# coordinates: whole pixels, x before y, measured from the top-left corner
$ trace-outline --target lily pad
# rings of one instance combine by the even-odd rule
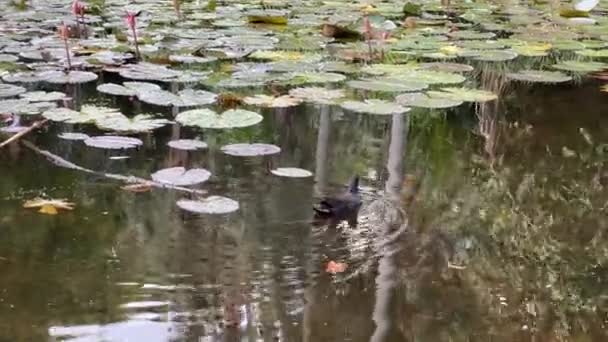
[[[404,106],[424,108],[448,108],[455,107],[461,105],[463,101],[446,98],[436,97],[431,97],[427,95],[420,93],[408,93],[397,96],[395,99],[396,102]]]
[[[217,100],[217,95],[214,93],[202,90],[188,89],[184,89],[178,93],[180,101],[177,105],[179,107],[191,107],[202,106],[212,104]]]
[[[607,58],[608,56],[608,49],[594,50],[589,49],[585,49],[583,50],[579,50],[574,52],[578,55],[586,57],[599,58]]]
[[[515,59],[518,55],[517,53],[510,50],[487,50],[482,52],[477,56],[472,59],[479,61],[498,62],[506,61]]]
[[[238,202],[228,198],[220,196],[209,196],[209,197],[199,200],[182,199],[177,201],[177,206],[183,210],[194,213],[201,214],[226,214],[237,211],[240,207]]]
[[[96,73],[81,71],[71,71],[67,72],[61,71],[47,71],[43,72],[39,75],[42,81],[54,84],[75,84],[91,82],[97,80],[98,77]]]
[[[574,60],[570,61],[563,61],[552,66],[555,69],[580,73],[584,73],[597,72],[608,68],[608,64],[604,63],[588,61],[579,61]]]
[[[365,79],[363,80],[355,80],[347,82],[347,85],[352,88],[363,90],[382,92],[408,92],[419,91],[427,88],[429,86],[425,83],[416,81],[406,81],[391,79]]]
[[[470,72],[474,70],[473,66],[466,64],[455,63],[439,62],[433,62],[429,63],[424,63],[420,65],[421,69],[436,71],[440,71],[452,73],[457,73]]]
[[[188,170],[183,167],[173,167],[160,170],[151,175],[152,179],[160,183],[169,184],[177,186],[189,186],[199,184],[205,182],[210,178],[211,174],[209,171],[200,168],[188,169]]]
[[[535,83],[561,83],[571,81],[573,78],[561,72],[556,71],[528,70],[523,70],[516,73],[509,73],[506,75],[508,79],[519,81]]]
[[[42,114],[44,117],[52,121],[69,123],[70,124],[95,123],[97,121],[101,121],[115,119],[120,119],[124,116],[118,109],[91,105],[83,105],[80,112],[65,108],[57,108],[46,111]]]
[[[30,102],[49,102],[60,101],[68,98],[65,93],[59,92],[32,91],[32,92],[23,93],[19,95],[21,98]]]
[[[337,83],[346,80],[346,76],[337,73],[323,72],[299,72],[297,73],[293,73],[291,79],[285,82],[292,84],[318,84]]]
[[[467,79],[465,77],[459,74],[455,73],[451,73],[439,71],[425,70],[419,70],[403,74],[394,74],[387,77],[386,80],[393,80],[403,81],[409,83],[421,83],[430,85],[439,84],[459,84],[465,81]]]
[[[138,95],[139,100],[145,103],[160,106],[175,106],[180,105],[181,101],[180,97],[168,91],[162,90],[154,90],[156,91],[139,92]]]
[[[39,72],[35,72],[31,71],[33,72],[19,72],[6,75],[2,77],[3,81],[11,83],[34,83],[42,81],[42,78]]]
[[[400,114],[408,112],[409,108],[404,107],[399,104],[382,100],[372,99],[368,99],[363,101],[346,101],[341,104],[342,108],[351,111],[359,113],[366,113],[380,115],[387,115]]]
[[[5,113],[9,113],[23,115],[36,115],[48,110],[52,109],[56,107],[56,103],[46,102],[36,102],[32,103],[24,99],[11,99],[7,100],[0,100],[0,111]]]
[[[299,168],[289,167],[285,167],[287,168],[279,168],[271,170],[270,172],[274,175],[282,177],[297,178],[307,178],[313,176],[313,173],[307,170]]]
[[[223,146],[221,149],[223,153],[233,156],[244,157],[248,157],[270,155],[280,153],[281,149],[277,146],[269,144],[255,143],[251,144],[243,143],[234,144]]]
[[[143,145],[143,143],[140,139],[128,137],[120,136],[114,136],[108,135],[106,136],[96,136],[87,138],[84,142],[87,146],[103,149],[128,149],[135,148],[139,146]]]
[[[185,126],[194,126],[202,128],[212,128],[216,129],[248,127],[257,124],[263,120],[262,116],[254,112],[240,109],[232,109],[219,114],[212,110],[208,109],[196,109],[187,111],[179,113],[176,117],[176,121]]]
[[[82,141],[83,141],[89,138],[88,134],[70,132],[66,132],[58,135],[58,137],[65,140]]]
[[[17,96],[26,92],[26,89],[22,87],[8,84],[0,84],[0,98],[4,98],[13,97]]]
[[[243,101],[247,104],[255,106],[270,108],[284,108],[291,107],[299,105],[303,101],[299,98],[286,95],[276,97],[268,95],[263,95],[258,95],[245,97]]]
[[[499,97],[493,93],[488,91],[468,88],[443,88],[439,91],[430,91],[426,93],[431,97],[448,99],[456,101],[471,102],[484,102],[496,100]]]
[[[337,100],[345,97],[345,92],[341,89],[329,89],[318,87],[308,87],[304,88],[295,88],[290,90],[289,95],[296,98],[302,99],[303,101],[316,103],[321,104],[333,104]]]
[[[161,118],[154,118],[152,115],[141,114],[131,118],[129,118],[123,115],[118,116],[118,115],[105,118],[100,118],[95,120],[96,126],[103,130],[122,132],[145,132],[160,128],[172,122]]]
[[[189,139],[182,139],[178,140],[168,141],[167,145],[174,149],[191,151],[196,150],[205,149],[208,147],[207,143],[206,143],[202,141]]]
[[[137,92],[133,90],[118,84],[110,83],[106,83],[98,86],[97,87],[97,91],[98,91],[105,94],[116,96],[135,96]]]

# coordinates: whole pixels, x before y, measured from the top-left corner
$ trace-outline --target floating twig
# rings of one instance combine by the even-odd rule
[[[0,144],[0,148],[1,148],[11,143],[16,141],[22,137],[35,129],[40,127],[46,123],[49,120],[45,119],[43,120],[37,121],[27,128],[15,134]]]

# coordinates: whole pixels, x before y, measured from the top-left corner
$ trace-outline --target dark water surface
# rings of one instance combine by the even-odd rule
[[[82,129],[78,127],[55,127],[28,140],[73,162],[95,170],[147,177],[158,169],[171,166],[204,167],[214,175],[199,188],[240,201],[241,210],[225,216],[194,216],[179,210],[174,202],[187,195],[165,189],[136,194],[120,190],[121,183],[57,167],[17,144],[0,152],[0,341],[562,341],[607,341],[608,261],[607,215],[608,102],[595,83],[578,86],[522,87],[507,90],[499,103],[465,106],[449,111],[417,111],[391,117],[344,113],[337,107],[301,106],[294,110],[267,111],[259,127],[224,132],[198,131],[169,127],[142,138],[146,146],[134,152],[106,152],[56,138],[58,132]],[[353,174],[361,175],[364,202],[357,227],[329,228],[312,224],[312,203],[324,193],[339,192]],[[283,148],[280,155],[264,158],[239,158],[223,155],[219,148],[228,142],[271,142]],[[76,210],[51,217],[22,208],[23,201],[42,195],[76,202]],[[266,170],[269,161],[274,166],[301,167],[315,172],[314,180],[271,177]],[[210,144],[208,151],[178,152],[165,146],[170,139],[198,137]],[[324,271],[331,259],[349,264],[346,272],[333,276]],[[108,159],[118,154],[132,157],[124,160]],[[580,128],[593,139],[586,143]]]

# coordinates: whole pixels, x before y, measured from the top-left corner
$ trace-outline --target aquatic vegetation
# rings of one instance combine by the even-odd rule
[[[289,167],[280,167],[282,168],[278,168],[270,170],[270,171],[273,175],[281,177],[296,178],[305,178],[312,177],[313,173],[307,170],[299,168]]]
[[[226,214],[234,212],[239,209],[239,204],[237,201],[221,196],[211,196],[198,200],[181,199],[176,202],[177,206],[183,210],[194,213],[201,214]]]
[[[195,109],[193,110],[185,111],[178,114],[175,119],[179,123],[186,126],[195,126],[201,128],[210,128],[219,129],[245,127],[255,125],[262,121],[263,117],[257,113],[241,109],[234,109],[228,110],[222,113],[218,113],[209,109]]]
[[[232,144],[224,146],[221,149],[223,153],[233,156],[242,157],[249,157],[270,155],[280,153],[281,149],[277,146],[269,144],[257,143],[248,144],[244,143],[238,144]]]
[[[173,140],[168,142],[167,145],[172,148],[175,149],[179,150],[192,151],[205,149],[208,147],[207,143],[203,142],[204,141],[189,139],[181,139],[177,140]]]
[[[24,203],[23,207],[28,209],[33,208],[39,208],[39,212],[43,214],[52,215],[56,215],[59,213],[59,209],[62,210],[66,210],[70,211],[74,209],[75,205],[74,203],[69,202],[65,199],[52,199],[34,198],[36,199],[29,200]]]
[[[131,149],[136,148],[144,144],[140,139],[130,137],[107,135],[102,136],[96,136],[90,137],[84,140],[84,144],[91,147],[102,149],[120,150],[121,149]]]
[[[510,73],[506,75],[508,79],[519,81],[535,83],[562,83],[567,82],[572,80],[573,78],[561,72],[552,71],[532,70],[523,70],[516,73]]]
[[[352,112],[373,114],[380,115],[387,115],[400,114],[408,112],[409,108],[401,106],[399,104],[382,100],[372,99],[368,99],[363,101],[345,101],[341,103],[341,107]]]
[[[190,186],[199,184],[205,182],[211,177],[211,173],[207,170],[198,168],[190,169],[186,169],[183,167],[171,167],[173,168],[168,168],[157,171],[150,176],[156,182],[180,186]]]

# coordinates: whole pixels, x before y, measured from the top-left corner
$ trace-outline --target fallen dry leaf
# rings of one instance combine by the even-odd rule
[[[58,209],[67,210],[73,210],[75,204],[70,202],[64,199],[52,199],[34,198],[34,199],[26,201],[23,205],[24,208],[40,208],[38,212],[49,215],[58,215]]]
[[[152,185],[148,183],[134,183],[136,184],[131,184],[123,186],[120,188],[123,190],[136,193],[148,192],[152,189]]]
[[[331,274],[335,274],[344,272],[347,268],[347,264],[345,263],[337,262],[333,261],[329,261],[326,267],[326,272],[330,273]]]

